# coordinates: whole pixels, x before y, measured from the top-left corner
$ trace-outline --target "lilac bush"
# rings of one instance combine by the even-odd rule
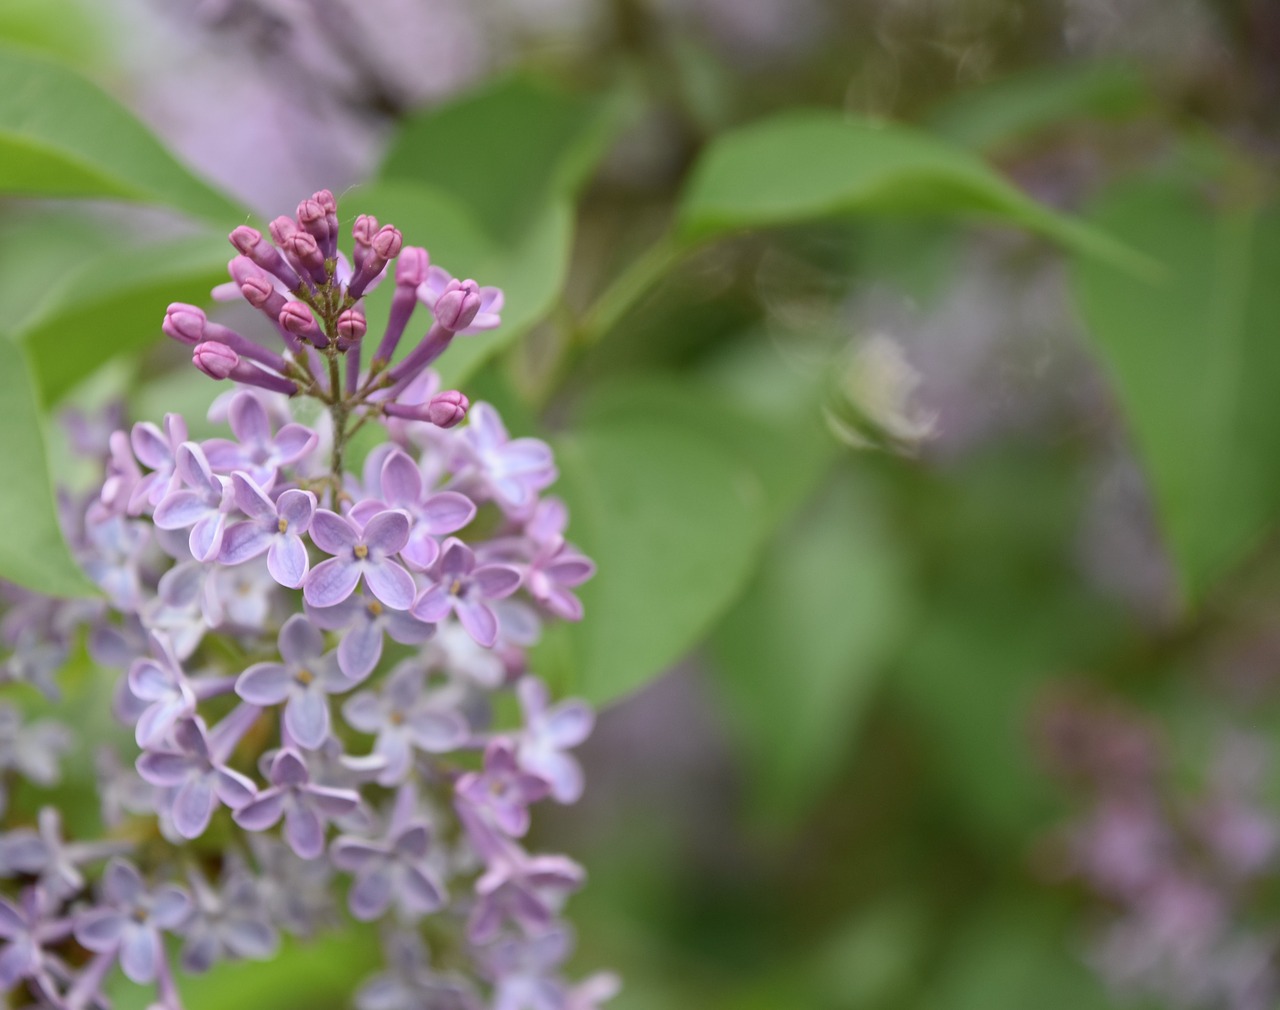
[[[235,384],[209,411],[230,436],[194,441],[179,414],[111,434],[102,485],[70,512],[73,543],[106,602],[50,602],[17,590],[0,632],[15,649],[3,672],[56,698],[54,676],[86,624],[92,658],[120,672],[113,709],[137,745],[132,769],[109,749],[98,754],[102,837],[65,840],[55,805],[43,808],[38,831],[18,825],[0,836],[0,875],[11,883],[0,903],[0,985],[41,1006],[70,1010],[99,1006],[116,965],[131,982],[156,986],[154,1007],[179,1010],[178,972],[201,972],[219,961],[271,958],[283,935],[309,936],[341,921],[344,906],[357,921],[383,923],[389,968],[358,989],[358,1006],[587,1010],[618,989],[608,973],[574,985],[561,974],[570,934],[560,911],[586,875],[572,859],[526,849],[531,807],[543,800],[572,804],[582,793],[581,769],[567,752],[591,731],[592,711],[580,701],[553,703],[524,655],[544,621],[582,617],[574,589],[593,574],[593,563],[565,539],[566,509],[544,493],[557,477],[551,449],[538,439],[511,438],[494,409],[441,386],[431,366],[455,339],[499,325],[503,293],[453,276],[370,216],[356,218],[350,259],[340,250],[337,202],[322,190],[261,232],[240,226],[230,236],[237,253],[216,299],[242,298],[266,317],[274,348],[211,319],[196,305],[172,304],[162,326],[207,376]],[[5,784],[53,785],[75,735],[53,720],[26,721],[8,705],[0,708],[0,758]],[[387,328],[368,355],[364,296],[385,280],[394,285]],[[356,472],[352,438],[361,430],[384,434]],[[323,405],[318,421],[300,422],[293,405],[307,399]],[[416,345],[404,340],[416,311],[431,321]],[[451,936],[428,960],[423,924],[434,941]],[[507,691],[519,704],[494,704]]]

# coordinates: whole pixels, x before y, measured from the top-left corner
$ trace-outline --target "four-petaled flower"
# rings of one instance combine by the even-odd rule
[[[173,490],[157,505],[154,515],[155,526],[163,530],[190,529],[189,545],[192,556],[198,561],[207,562],[217,557],[222,545],[231,497],[230,481],[214,473],[201,447],[192,441],[179,445],[176,455],[176,469],[185,487]]]
[[[284,726],[295,743],[308,750],[318,750],[330,733],[330,713],[327,695],[348,690],[352,685],[339,669],[334,652],[324,653],[324,635],[305,615],[295,614],[283,626],[278,637],[278,647],[284,663],[266,662],[255,664],[244,671],[237,680],[235,690],[245,701],[264,707],[285,703]]]
[[[517,684],[517,692],[524,717],[525,729],[519,736],[517,755],[520,766],[525,770],[544,779],[549,785],[552,795],[559,803],[570,804],[579,800],[583,790],[583,775],[579,763],[565,751],[582,743],[590,734],[594,724],[592,708],[585,702],[569,699],[551,708],[545,684],[536,678],[525,676]]]
[[[266,553],[268,570],[275,581],[287,588],[300,588],[309,569],[309,559],[301,534],[307,533],[316,510],[316,498],[312,492],[298,489],[284,490],[274,502],[248,473],[234,472],[231,477],[235,504],[249,517],[247,521],[236,523],[226,530],[218,560],[226,565],[237,565]]]
[[[381,917],[395,902],[403,920],[414,921],[439,909],[445,902],[444,889],[428,859],[431,848],[431,829],[426,822],[413,815],[413,790],[404,789],[398,798],[385,838],[375,841],[341,835],[334,843],[331,853],[335,867],[354,874],[355,880],[349,895],[349,906],[356,919],[368,921]]]
[[[416,587],[410,574],[392,558],[408,543],[410,528],[409,516],[400,510],[384,510],[372,515],[362,527],[349,519],[326,509],[318,509],[313,518],[310,531],[312,541],[320,549],[333,556],[313,568],[303,583],[304,601],[316,607],[335,606],[349,597],[363,578],[370,592],[385,605],[397,610],[408,610],[412,604]]]
[[[314,784],[304,761],[298,753],[287,748],[278,752],[272,760],[268,777],[273,785],[260,793],[257,798],[236,812],[234,818],[240,826],[250,831],[262,831],[271,827],[284,817],[285,823],[284,835],[293,851],[303,859],[317,859],[325,850],[325,829],[328,822],[351,812],[360,804],[359,794],[349,789],[335,789]]]
[[[291,465],[309,453],[319,441],[316,432],[298,423],[287,423],[273,435],[269,416],[261,400],[248,391],[235,394],[229,406],[227,420],[237,440],[211,439],[204,443],[210,464],[223,473],[243,470],[261,487],[270,488],[281,468]]]
[[[162,932],[174,931],[182,925],[191,911],[191,900],[183,889],[169,884],[149,893],[141,876],[131,863],[115,858],[107,867],[102,880],[100,903],[81,914],[75,922],[75,937],[82,946],[98,954],[115,954],[126,976],[136,983],[149,983],[157,977],[164,956]]]
[[[370,595],[353,595],[335,606],[323,608],[307,607],[307,615],[317,627],[332,631],[342,631],[337,651],[339,667],[353,684],[362,681],[372,673],[382,656],[384,632],[396,642],[405,645],[421,645],[435,634],[435,625],[422,622],[407,612],[389,608]]]
[[[516,760],[515,749],[510,741],[499,738],[491,741],[486,749],[484,771],[465,773],[457,782],[456,791],[459,798],[487,816],[504,832],[511,836],[522,836],[527,832],[530,821],[529,806],[547,796],[550,791],[548,781],[522,770]]]
[[[457,538],[448,538],[436,569],[437,580],[413,604],[412,613],[423,621],[438,623],[454,611],[465,630],[480,644],[490,648],[496,643],[498,632],[498,620],[486,601],[501,599],[512,594],[519,587],[521,579],[519,571],[510,565],[501,564],[477,565],[475,552]]]

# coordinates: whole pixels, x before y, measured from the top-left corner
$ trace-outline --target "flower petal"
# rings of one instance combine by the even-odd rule
[[[268,552],[267,565],[269,573],[278,584],[287,588],[296,589],[302,585],[309,569],[309,559],[301,537],[289,534],[273,538]]]
[[[350,552],[359,540],[359,534],[352,524],[345,518],[327,509],[317,509],[312,519],[309,532],[312,540],[321,550],[334,555]]]
[[[278,663],[257,663],[245,670],[236,681],[235,692],[244,700],[252,704],[264,707],[278,704],[284,701],[288,694],[293,678],[288,668]]]
[[[357,562],[348,558],[333,557],[321,563],[311,570],[303,583],[304,600],[314,607],[333,607],[347,599],[354,591],[360,579],[361,567]]]
[[[330,716],[327,700],[319,690],[307,689],[293,694],[285,708],[284,717],[285,727],[300,746],[309,750],[315,750],[320,748],[329,734]]]
[[[400,611],[408,610],[413,604],[417,587],[409,573],[400,564],[384,559],[376,563],[364,565],[363,573],[366,583],[373,596],[388,607]]]

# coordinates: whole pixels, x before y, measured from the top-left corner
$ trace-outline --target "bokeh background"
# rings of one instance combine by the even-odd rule
[[[541,817],[540,839],[584,862],[592,882],[571,904],[584,969],[607,964],[626,979],[618,1010],[1268,1008],[1280,1005],[1277,752],[1280,673],[1280,227],[1272,203],[1280,145],[1280,4],[1261,0],[182,0],[2,0],[0,13],[0,311],[4,333],[26,344],[52,416],[126,396],[133,417],[196,409],[219,391],[161,344],[159,323],[169,300],[205,301],[231,252],[207,222],[274,218],[320,186],[338,192],[345,216],[372,209],[453,269],[508,288],[510,311],[499,335],[456,365],[464,392],[498,403],[513,430],[555,442],[575,538],[599,563],[582,628],[543,641],[536,662],[562,689],[602,704],[582,806]],[[288,950],[277,963],[219,970],[189,991],[193,1008],[337,1008],[376,957],[376,937],[354,931]],[[13,136],[91,137],[107,129],[84,91],[48,84],[49,66],[90,80],[144,125],[109,123],[119,149],[79,182],[23,176]],[[179,182],[151,166],[146,130],[224,198],[205,217],[173,211]]]

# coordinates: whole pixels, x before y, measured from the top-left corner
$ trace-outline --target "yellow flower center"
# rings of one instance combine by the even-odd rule
[[[367,545],[359,544],[354,547],[354,554],[356,558],[361,560],[365,559],[368,555],[369,550]]]

